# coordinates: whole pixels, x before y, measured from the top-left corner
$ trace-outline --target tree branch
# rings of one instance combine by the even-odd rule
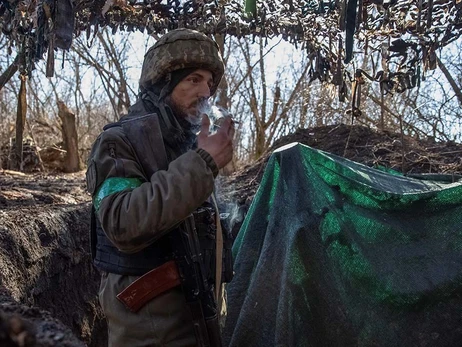
[[[6,84],[11,79],[18,69],[18,63],[20,58],[19,55],[17,55],[14,60],[13,62],[5,71],[0,77],[0,92]]]
[[[462,92],[460,88],[458,86],[456,82],[453,78],[451,74],[441,60],[437,57],[436,57],[438,65],[448,81],[456,95],[457,99],[462,106]]]

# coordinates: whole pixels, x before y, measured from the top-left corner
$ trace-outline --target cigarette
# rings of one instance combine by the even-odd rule
[[[220,128],[222,124],[221,124],[224,118],[220,118],[217,123],[216,121],[214,124],[215,129],[216,128]],[[241,122],[239,121],[237,121],[233,119],[231,119],[233,125],[234,124],[241,124]]]

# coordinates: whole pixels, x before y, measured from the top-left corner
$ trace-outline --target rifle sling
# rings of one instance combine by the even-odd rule
[[[218,208],[218,206],[215,195],[213,192],[212,198],[216,212],[216,262],[215,285],[215,297],[217,305],[217,311],[220,312],[221,304],[221,290],[222,286],[221,284],[222,270],[223,238],[223,233],[220,218],[220,214]]]

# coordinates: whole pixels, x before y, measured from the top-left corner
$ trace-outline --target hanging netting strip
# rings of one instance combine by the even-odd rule
[[[462,342],[462,183],[452,182],[452,177],[440,175],[438,180],[412,178],[372,168],[296,143],[285,147],[273,153],[267,165],[262,181],[234,245],[235,277],[228,287],[228,314],[224,335],[226,344],[230,346],[423,346],[459,346]]]

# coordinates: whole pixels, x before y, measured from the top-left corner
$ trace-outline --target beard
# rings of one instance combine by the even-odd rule
[[[208,99],[200,99],[192,104],[191,103],[191,108],[194,107],[194,112],[189,111],[183,106],[174,101],[169,94],[165,99],[165,103],[170,107],[173,113],[177,119],[185,120],[189,123],[194,127],[200,127],[202,119],[203,114],[208,114],[210,109],[210,105]]]
[[[165,104],[169,106],[171,109],[174,115],[177,119],[185,119],[188,115],[188,114],[184,107],[175,102],[171,97],[171,95],[168,95],[165,99]]]

